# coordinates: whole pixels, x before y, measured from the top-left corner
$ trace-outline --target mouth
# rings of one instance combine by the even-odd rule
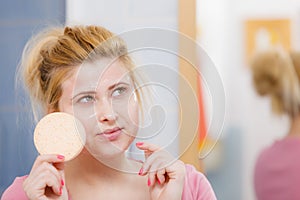
[[[122,131],[122,128],[116,127],[112,129],[108,129],[103,132],[99,134],[98,135],[102,136],[109,140],[109,141],[113,141],[119,139],[117,138],[121,135]]]

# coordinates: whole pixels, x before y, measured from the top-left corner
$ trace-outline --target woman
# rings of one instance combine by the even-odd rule
[[[138,128],[142,94],[137,88],[137,78],[132,60],[128,55],[126,44],[121,39],[104,28],[95,26],[77,26],[62,28],[53,28],[41,33],[30,41],[24,50],[22,64],[22,74],[35,109],[37,102],[44,114],[60,111],[75,115],[82,123],[86,132],[86,142],[85,147],[79,155],[71,161],[65,162],[63,155],[42,155],[38,156],[28,176],[18,177],[2,196],[2,200],[15,199],[21,200],[26,199],[34,200],[39,199],[70,199],[74,200],[91,199],[190,199],[216,199],[213,191],[206,178],[192,167],[172,158],[172,156],[162,149],[152,144],[137,142],[135,146],[144,151],[146,158],[143,163],[126,158],[125,153],[137,134]],[[35,116],[39,113],[34,110]]]
[[[287,199],[292,200],[300,199],[299,184],[300,186],[300,176],[299,172],[300,166],[300,116],[299,112],[300,108],[300,54],[295,52],[289,53],[277,48],[258,53],[253,59],[251,67],[253,74],[253,81],[258,94],[262,96],[267,96],[271,97],[272,109],[274,113],[288,116],[290,120],[290,127],[288,132],[285,137],[276,141],[270,146],[263,150],[259,156],[256,163],[254,177],[254,183],[256,195],[258,200],[283,200]]]

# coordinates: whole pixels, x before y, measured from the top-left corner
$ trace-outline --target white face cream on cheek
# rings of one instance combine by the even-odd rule
[[[90,117],[89,115],[87,119],[90,119],[96,117],[96,115],[98,114],[94,113],[90,115]]]

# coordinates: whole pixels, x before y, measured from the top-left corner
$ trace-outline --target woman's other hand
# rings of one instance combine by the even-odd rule
[[[152,200],[160,200],[165,199],[180,200],[182,195],[183,188],[185,176],[185,166],[183,162],[174,158],[171,154],[164,150],[152,144],[141,142],[137,142],[136,145],[139,149],[144,151],[146,159],[139,173],[139,175],[143,176],[148,175],[148,180],[147,184],[148,184],[151,197]]]

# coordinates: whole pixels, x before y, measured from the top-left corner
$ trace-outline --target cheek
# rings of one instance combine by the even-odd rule
[[[139,124],[139,113],[140,107],[138,102],[136,98],[132,95],[131,97],[125,98],[121,100],[113,101],[113,112],[117,114],[121,119],[122,121],[132,126],[137,127]]]
[[[128,105],[128,115],[131,122],[133,124],[136,126],[140,125],[139,124],[139,105],[137,101],[131,100]]]
[[[128,100],[127,107],[127,111],[131,124],[135,125],[133,126],[138,126],[139,124],[139,105],[138,101],[136,97],[136,95],[131,95],[129,99]]]
[[[128,99],[128,101],[121,103],[115,104],[113,107],[115,113],[117,114],[120,121],[118,122],[124,125],[127,125],[127,129],[131,129],[130,133],[133,129],[137,129],[137,128],[139,125],[139,104],[135,101],[132,99]]]
[[[127,117],[128,115],[127,122],[127,129],[130,134],[130,135],[135,136],[137,135],[139,128],[139,104],[136,102],[131,102],[128,104],[127,111]]]
[[[74,115],[75,116],[83,123],[83,127],[84,126],[87,133],[93,132],[93,130],[97,125],[98,124],[97,117],[94,107],[91,105],[92,106],[87,106],[83,108],[77,107],[75,106],[73,107]],[[99,129],[100,131],[100,128]]]

